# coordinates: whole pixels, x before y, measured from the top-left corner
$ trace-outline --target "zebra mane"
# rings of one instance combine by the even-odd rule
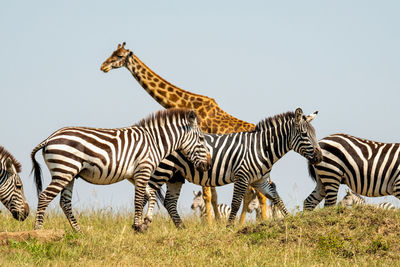
[[[3,146],[0,146],[0,158],[4,158],[5,159],[9,158],[11,159],[13,164],[16,169],[17,173],[20,173],[22,169],[22,167],[21,163],[16,160],[13,155],[6,150]]]
[[[134,126],[137,126],[144,127],[148,126],[150,122],[159,121],[157,122],[166,121],[168,117],[169,118],[175,117],[178,118],[187,118],[190,111],[190,109],[176,108],[170,108],[172,109],[168,109],[160,110],[156,112],[151,114],[147,117],[139,121],[138,123],[134,124]]]
[[[295,113],[290,111],[285,113],[279,114],[266,118],[258,123],[257,123],[256,127],[254,131],[266,130],[274,125],[273,123],[276,122],[276,124],[279,124],[279,122],[283,122],[295,118]]]

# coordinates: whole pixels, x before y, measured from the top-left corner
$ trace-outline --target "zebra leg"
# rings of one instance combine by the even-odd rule
[[[61,191],[60,204],[60,205],[70,224],[73,229],[78,232],[82,232],[79,225],[73,214],[71,200],[72,202],[72,194],[73,190],[74,180],[73,180]]]
[[[212,223],[212,217],[211,204],[212,198],[211,187],[202,187],[203,191],[203,198],[205,203],[207,219],[208,224],[211,225]]]
[[[253,195],[249,187],[248,187],[244,194],[243,201],[242,212],[241,212],[239,224],[242,225],[244,224],[245,218],[247,214],[249,203],[251,202]]]
[[[167,189],[165,198],[164,203],[164,205],[168,212],[176,227],[178,228],[182,228],[185,226],[184,225],[177,211],[177,203],[183,183],[179,182],[177,182],[171,183],[167,182]]]
[[[150,187],[148,185],[146,188],[146,193],[148,200],[148,207],[146,215],[144,219],[144,222],[146,226],[149,226],[153,219],[154,205],[155,207],[156,199],[156,191]],[[144,203],[143,208],[145,204],[146,203]]]
[[[400,199],[400,176],[399,176],[394,180],[393,187],[393,196],[394,196],[399,199]]]
[[[272,204],[276,205],[284,216],[286,216],[289,214],[284,204],[277,191],[276,192],[276,187],[275,183],[271,182],[271,184],[268,179],[264,178],[263,178],[251,184],[254,188],[272,201]]]
[[[332,206],[336,205],[337,200],[337,196],[340,184],[340,182],[336,182],[338,183],[331,183],[328,185],[324,185],[325,191],[326,193],[324,207]]]
[[[59,192],[63,189],[70,183],[73,178],[69,178],[69,179],[57,176],[53,176],[52,180],[48,187],[39,195],[37,212],[36,215],[35,224],[34,229],[37,230],[42,228],[45,211],[51,201],[57,196]]]
[[[233,196],[231,204],[231,213],[230,213],[227,225],[229,226],[233,224],[242,201],[244,195],[246,190],[247,190],[249,184],[249,180],[246,178],[241,178],[243,179],[238,179],[234,184]]]
[[[213,209],[216,221],[221,219],[221,217],[218,211],[218,198],[217,194],[216,189],[215,187],[210,187],[211,193],[211,202]]]
[[[312,210],[325,198],[326,194],[325,189],[320,179],[317,176],[316,181],[317,183],[315,188],[311,194],[304,200],[303,206],[303,210],[311,211]]]
[[[146,169],[140,173],[134,175],[135,193],[135,197],[134,204],[135,208],[134,222],[132,226],[135,231],[138,232],[142,232],[146,231],[148,226],[145,224],[143,224],[142,215],[143,212],[144,196],[146,193],[146,187],[150,178],[151,171],[151,170]],[[131,179],[127,179],[132,182]]]

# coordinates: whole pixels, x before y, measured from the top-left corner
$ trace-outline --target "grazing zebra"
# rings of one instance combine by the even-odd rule
[[[74,179],[79,177],[90,183],[102,185],[112,184],[126,179],[135,185],[135,214],[133,228],[137,231],[144,231],[147,227],[142,221],[142,206],[147,183],[159,162],[173,151],[178,150],[200,170],[207,170],[211,163],[210,155],[204,143],[204,136],[197,124],[196,112],[182,109],[170,109],[168,110],[160,111],[135,125],[130,127],[115,129],[106,129],[79,127],[71,127],[63,128],[57,131],[33,149],[31,156],[33,164],[33,170],[39,197],[38,207],[35,224],[35,230],[42,227],[45,210],[50,202],[61,191],[60,205],[73,228],[80,232],[80,228],[73,215],[71,203]],[[35,153],[43,148],[43,157],[50,171],[52,180],[49,186],[41,193],[42,185],[40,167],[35,158]]]
[[[256,212],[256,220],[261,220],[262,218],[261,213],[261,209],[257,195],[257,193],[254,188],[250,187],[249,187],[246,192],[244,196],[244,199],[243,204],[247,203],[247,205],[243,207],[240,219],[241,226],[244,222],[247,213],[251,213]],[[267,218],[283,218],[284,216],[281,212],[278,206],[273,203],[270,204],[272,205],[267,205]],[[271,182],[271,186],[276,187],[275,183]]]
[[[207,216],[205,202],[203,196],[202,191],[198,191],[198,192],[193,191],[194,195],[193,202],[190,209],[194,210],[199,209],[200,213],[200,217],[205,217]],[[224,204],[217,204],[217,210],[219,217],[220,218],[224,219],[228,219],[231,209],[228,205]]]
[[[26,200],[23,189],[23,185],[20,177],[18,173],[22,172],[21,171],[21,165],[4,147],[0,146],[0,200],[4,205],[11,213],[16,220],[23,221],[26,219],[29,214],[29,206]]]
[[[299,107],[295,112],[289,112],[268,118],[258,123],[255,130],[251,132],[243,132],[224,135],[205,134],[205,139],[213,159],[211,168],[206,172],[200,172],[195,170],[192,164],[178,153],[174,153],[161,162],[149,181],[149,185],[156,191],[167,181],[167,191],[165,197],[164,204],[176,226],[181,226],[182,222],[177,211],[176,206],[182,184],[185,178],[192,183],[203,186],[219,186],[234,183],[234,191],[228,224],[233,223],[245,192],[250,185],[270,199],[281,209],[284,215],[288,214],[278,194],[269,181],[270,172],[273,164],[288,152],[292,150],[302,155],[314,163],[320,162],[321,154],[315,135],[315,131],[310,122],[314,119],[317,113],[305,117]],[[148,211],[146,217],[151,221],[152,214]]]
[[[321,162],[315,165],[309,164],[309,173],[313,180],[316,181],[316,186],[313,192],[304,200],[304,210],[313,210],[325,197],[325,206],[331,206],[336,204],[337,198],[337,194],[340,184],[345,184],[356,193],[364,196],[373,197],[392,195],[400,199],[400,144],[396,143],[381,143],[363,139],[344,134],[333,134],[318,141],[322,151],[323,158]]]
[[[394,205],[392,203],[388,202],[378,203],[379,204],[366,203],[364,198],[360,196],[360,195],[353,192],[349,189],[346,189],[346,195],[339,203],[344,207],[351,207],[354,205],[367,206],[371,206],[379,209],[390,210],[395,209]]]

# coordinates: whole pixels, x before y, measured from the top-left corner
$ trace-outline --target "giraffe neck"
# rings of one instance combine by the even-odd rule
[[[195,108],[192,100],[202,98],[207,98],[207,97],[192,93],[184,90],[170,83],[160,76],[153,71],[148,67],[137,57],[133,53],[127,60],[126,67],[145,90],[160,104],[165,108]]]

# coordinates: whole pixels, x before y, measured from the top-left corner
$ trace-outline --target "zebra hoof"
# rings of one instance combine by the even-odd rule
[[[151,224],[152,220],[151,219],[146,217],[145,219],[144,217],[144,225],[148,226],[147,227]]]
[[[143,233],[147,230],[148,226],[144,224],[140,224],[142,225],[133,225],[133,228],[135,232],[139,233]]]
[[[182,223],[179,224],[175,226],[179,229],[186,229],[186,226]]]

